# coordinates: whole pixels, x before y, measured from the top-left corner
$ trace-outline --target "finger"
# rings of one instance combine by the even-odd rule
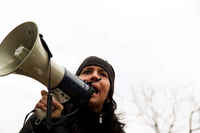
[[[43,96],[39,103],[41,103],[45,106],[47,106],[47,97]]]
[[[41,102],[46,104],[47,102],[47,98],[48,92],[46,90],[42,90],[41,93],[42,97]]]
[[[42,98],[35,106],[35,108],[39,108],[40,105],[44,103],[42,103]]]
[[[48,92],[46,90],[42,90],[41,93],[42,96],[47,96]]]
[[[44,111],[47,111],[47,107],[43,104],[42,103],[38,103],[35,107],[35,109],[38,108]]]
[[[63,109],[63,105],[58,102],[59,101],[53,100],[53,104],[55,108],[55,109],[52,114],[52,117],[55,118],[62,116],[61,115],[61,113]]]
[[[58,102],[57,100],[53,99],[53,104],[55,107],[57,109],[62,111],[63,109],[63,105]]]

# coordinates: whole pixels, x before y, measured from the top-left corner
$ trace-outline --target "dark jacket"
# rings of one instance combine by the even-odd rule
[[[60,125],[54,126],[49,129],[46,125],[46,121],[45,119],[39,124],[41,125],[35,125],[35,121],[36,119],[35,115],[33,115],[29,118],[24,126],[21,130],[20,133],[107,133],[111,132],[111,118],[109,118],[107,113],[100,114],[93,112],[89,111],[88,109],[84,108],[85,109],[80,109],[76,115],[70,119],[66,121]],[[52,121],[56,122],[57,120],[55,119]]]

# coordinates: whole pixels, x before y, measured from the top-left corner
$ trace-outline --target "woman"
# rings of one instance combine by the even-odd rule
[[[79,133],[98,133],[102,132],[107,133],[124,133],[124,124],[120,122],[118,117],[115,113],[116,107],[117,107],[116,103],[113,98],[114,86],[115,73],[113,67],[106,61],[98,57],[94,56],[89,56],[91,57],[86,58],[77,70],[76,75],[82,80],[90,84],[94,88],[96,92],[92,95],[89,101],[88,106],[82,107],[76,115],[75,119],[74,119],[63,124],[49,129],[45,125],[45,120],[39,125],[35,125],[34,122],[36,118],[33,116],[28,120],[23,128],[22,127],[21,133]],[[54,99],[53,100],[52,116],[55,121],[64,114],[69,113],[75,106],[67,103],[63,105],[58,102]],[[36,104],[35,108],[38,108],[44,111],[48,110],[47,109],[47,103],[46,105],[47,97],[47,93],[44,89],[41,92],[42,97],[40,101]]]

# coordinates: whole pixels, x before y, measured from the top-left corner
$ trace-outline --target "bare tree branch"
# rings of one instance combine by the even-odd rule
[[[200,107],[198,108],[195,110],[194,110],[190,113],[189,122],[189,133],[190,133],[200,130],[200,127],[194,128],[192,126],[193,122],[192,124],[193,120],[192,122],[194,113],[199,112],[200,111]]]
[[[142,119],[145,125],[149,126],[153,129],[155,133],[160,133],[164,132],[171,133],[175,133],[179,132],[188,131],[188,127],[189,129],[189,133],[191,133],[200,130],[200,121],[198,124],[197,122],[193,120],[194,114],[195,113],[199,112],[200,113],[200,104],[194,100],[194,96],[190,96],[188,92],[189,97],[183,97],[180,93],[176,92],[172,93],[174,90],[172,92],[168,89],[163,90],[157,89],[148,88],[144,88],[140,90],[138,90],[134,89],[134,100],[133,100],[135,104],[138,109],[139,113],[138,117]],[[186,104],[189,108],[185,108]],[[186,118],[189,118],[189,126],[188,123],[188,119]],[[191,108],[191,110],[189,106],[193,106]],[[195,124],[198,126],[193,126]],[[199,116],[200,119],[200,114]]]

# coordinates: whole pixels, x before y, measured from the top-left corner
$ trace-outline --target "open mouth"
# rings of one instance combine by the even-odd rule
[[[96,94],[100,93],[99,92],[98,87],[97,89],[94,85],[93,88],[94,89]]]

